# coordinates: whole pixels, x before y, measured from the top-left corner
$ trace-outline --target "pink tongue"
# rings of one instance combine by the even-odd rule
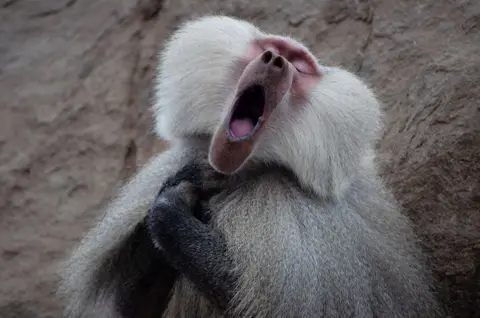
[[[241,137],[246,135],[254,129],[253,125],[250,120],[246,119],[245,120],[241,119],[243,120],[233,120],[230,124],[230,130],[232,134],[235,138]]]

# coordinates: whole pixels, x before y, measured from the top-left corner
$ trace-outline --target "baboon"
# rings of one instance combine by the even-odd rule
[[[161,56],[154,104],[156,133],[172,145],[170,149],[154,157],[122,190],[102,218],[86,236],[71,256],[64,274],[61,292],[67,301],[67,317],[320,317],[437,317],[440,311],[431,288],[433,284],[409,222],[400,212],[394,199],[377,174],[374,147],[381,124],[380,105],[372,89],[354,74],[340,68],[321,65],[304,45],[292,38],[263,32],[251,23],[226,16],[207,16],[183,23],[167,43]]]

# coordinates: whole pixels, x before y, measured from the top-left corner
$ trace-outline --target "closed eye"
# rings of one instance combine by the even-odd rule
[[[293,66],[301,73],[303,73],[307,74],[312,73],[312,71],[310,66],[308,63],[298,59],[292,62]]]

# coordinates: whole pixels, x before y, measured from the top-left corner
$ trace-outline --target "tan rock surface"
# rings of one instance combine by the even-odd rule
[[[60,305],[54,296],[57,264],[94,220],[125,178],[165,145],[152,137],[150,105],[152,72],[155,66],[155,56],[165,38],[179,22],[187,18],[211,12],[233,15],[253,21],[266,30],[277,33],[289,33],[307,43],[315,54],[327,62],[342,65],[364,76],[375,88],[384,102],[387,113],[387,129],[379,146],[386,179],[416,224],[430,256],[430,261],[442,283],[441,297],[466,314],[480,306],[480,2],[473,0],[378,1],[358,0],[278,0],[246,1],[140,0],[66,1],[1,0],[0,8],[0,317],[60,317]]]

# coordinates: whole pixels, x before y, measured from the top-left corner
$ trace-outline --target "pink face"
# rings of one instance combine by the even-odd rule
[[[247,48],[242,62],[247,64],[264,52],[268,50],[283,57],[293,66],[294,72],[294,76],[292,86],[292,90],[295,95],[306,98],[308,94],[309,89],[317,84],[322,75],[316,62],[314,57],[306,49],[287,39],[273,36],[262,38],[251,41]]]
[[[307,100],[311,87],[321,79],[321,73],[312,55],[302,47],[290,41],[276,37],[268,37],[251,41],[240,63],[241,74],[235,75],[236,86],[234,102],[228,106],[228,113],[217,130],[213,138],[210,150],[210,162],[217,170],[227,173],[233,173],[243,166],[252,153],[272,114],[282,102],[286,95],[290,97],[287,107],[298,105],[303,100]]]

